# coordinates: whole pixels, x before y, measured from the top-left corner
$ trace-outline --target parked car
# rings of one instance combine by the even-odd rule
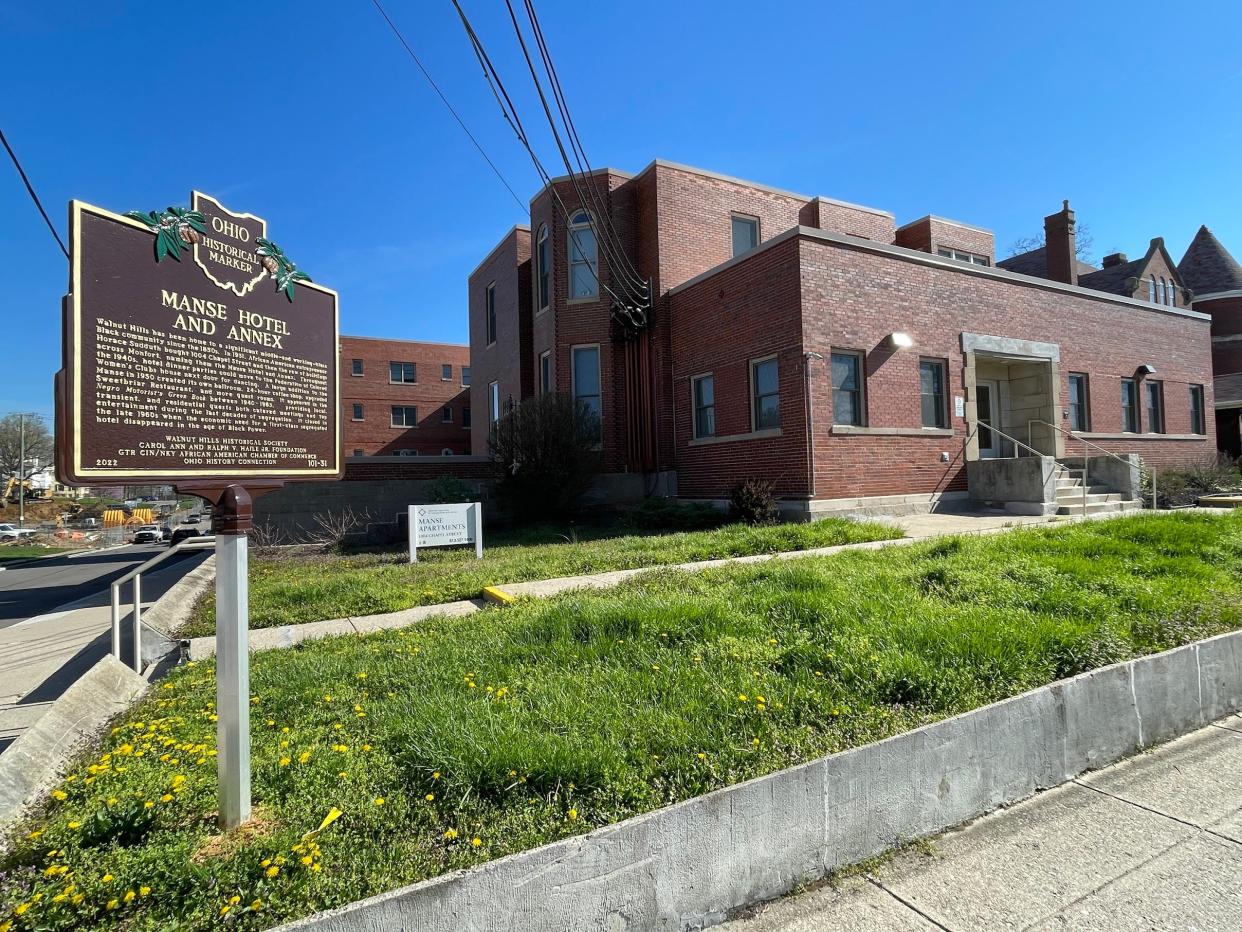
[[[183,524],[190,525],[198,524],[201,519],[200,515],[196,513],[193,513],[186,516],[183,520]]]
[[[18,540],[36,536],[37,530],[30,528],[19,528],[11,524],[0,524],[0,540]]]
[[[170,546],[174,546],[184,540],[197,537],[206,536],[202,528],[191,525],[188,526],[184,525],[174,530],[169,541]]]
[[[159,525],[141,525],[136,531],[133,538],[133,543],[137,544],[142,543],[157,543],[163,541],[163,535]]]

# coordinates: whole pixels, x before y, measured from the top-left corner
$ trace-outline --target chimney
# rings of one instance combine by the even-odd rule
[[[1069,201],[1065,200],[1061,211],[1045,218],[1046,273],[1049,279],[1077,285],[1078,281],[1076,255],[1075,213],[1069,208]]]
[[[1128,261],[1126,253],[1117,252],[1104,257],[1102,261],[1102,268],[1108,268],[1124,264]]]

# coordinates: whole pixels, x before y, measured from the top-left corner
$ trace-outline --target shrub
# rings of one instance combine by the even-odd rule
[[[1159,506],[1163,508],[1194,505],[1200,496],[1211,492],[1232,491],[1242,487],[1242,472],[1232,464],[1227,456],[1221,454],[1214,457],[1207,457],[1183,469],[1159,470],[1156,475],[1156,488]],[[1142,475],[1142,489],[1144,500],[1150,506],[1152,485],[1152,477],[1149,469],[1144,469]]]
[[[501,417],[492,430],[489,445],[495,475],[496,493],[502,507],[518,518],[563,516],[573,512],[600,466],[599,438],[600,424],[598,416],[583,402],[561,393],[548,393],[524,401]]]
[[[775,497],[775,481],[750,477],[740,482],[731,489],[729,497],[732,514],[739,520],[752,525],[763,525],[775,523],[778,513]]]
[[[477,500],[476,492],[471,484],[448,473],[428,482],[424,494],[428,504],[435,504],[469,503]]]
[[[694,502],[683,503],[661,496],[649,496],[624,515],[624,524],[637,529],[651,529],[695,530],[716,527],[724,522],[725,516],[720,510],[706,503]]]

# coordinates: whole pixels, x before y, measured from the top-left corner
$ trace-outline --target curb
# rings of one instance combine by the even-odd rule
[[[9,746],[0,757],[0,851],[4,850],[7,833],[55,784],[67,762],[104,727],[107,721],[130,706],[147,688],[147,682],[111,655],[106,655],[53,702],[38,720]]]
[[[1242,708],[1242,630],[1169,651],[1095,670],[921,728],[733,786],[591,832],[369,898],[276,928],[282,932],[401,928],[449,932],[464,929],[521,929],[525,932],[558,932],[565,929],[619,929],[636,932],[700,929],[723,921],[737,908],[774,898],[914,838],[932,835],[1199,728]]]

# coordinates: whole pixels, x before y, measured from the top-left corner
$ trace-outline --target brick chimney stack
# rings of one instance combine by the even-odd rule
[[[1044,218],[1047,275],[1049,279],[1074,285],[1078,283],[1076,252],[1076,240],[1075,217],[1073,210],[1069,206],[1069,200],[1064,200],[1062,210]]]

